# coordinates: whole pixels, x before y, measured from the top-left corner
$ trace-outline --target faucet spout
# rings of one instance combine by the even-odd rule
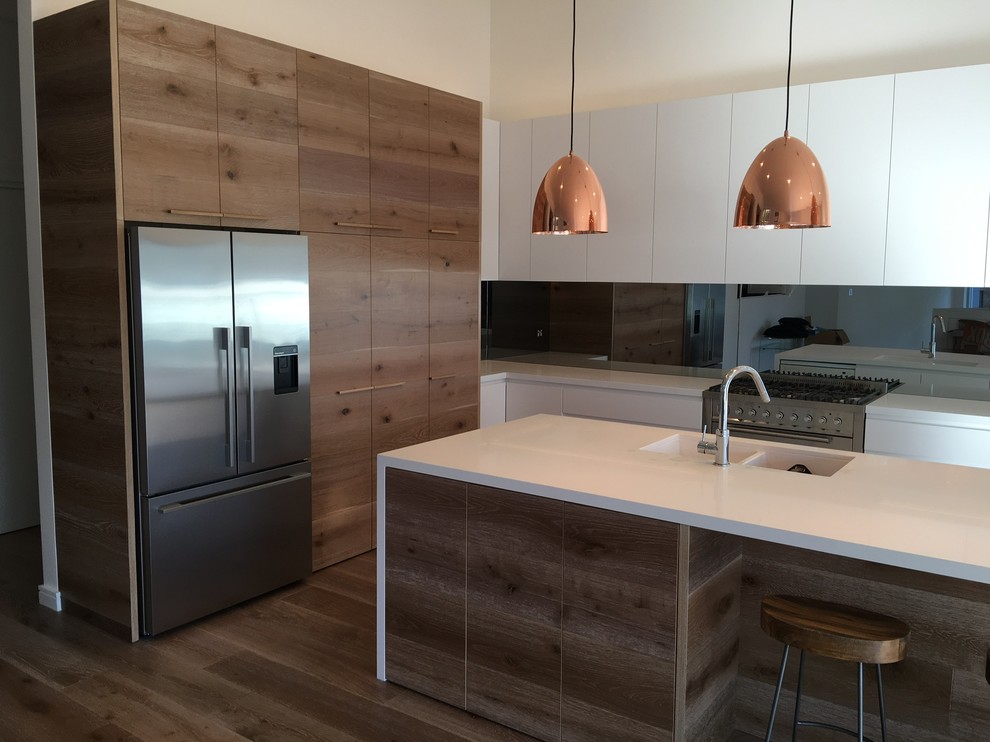
[[[763,381],[759,374],[752,366],[741,365],[732,368],[724,375],[721,390],[721,404],[718,428],[715,433],[715,445],[708,450],[716,455],[715,465],[722,466],[729,466],[728,449],[730,433],[728,427],[728,395],[731,382],[737,377],[744,374],[752,378],[763,402],[770,402],[770,397]]]
[[[930,343],[928,351],[928,357],[933,359],[936,358],[936,336],[937,338],[936,322],[940,325],[942,333],[946,333],[946,329],[943,316],[935,313],[932,318],[930,337]]]

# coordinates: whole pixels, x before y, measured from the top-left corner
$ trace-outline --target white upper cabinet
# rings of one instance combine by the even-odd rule
[[[528,119],[523,121],[501,122],[499,129],[500,149],[499,153],[498,210],[498,278],[502,280],[530,280],[530,245],[532,218],[533,196],[531,180],[532,162],[532,139],[533,121]]]
[[[987,127],[990,120],[990,64],[895,75],[895,85],[886,258],[884,284],[926,286],[981,286],[986,282],[988,210],[990,203],[990,138]]]
[[[483,118],[482,125],[481,232],[480,249],[480,257],[481,280],[494,280],[499,278],[498,264],[499,222],[499,194],[500,126],[498,121]]]
[[[652,277],[655,158],[657,119],[657,105],[650,105],[591,112],[590,124],[590,146],[591,164],[601,183],[607,204],[609,233],[588,236],[588,280],[611,282],[650,282]]]
[[[728,206],[723,218],[727,219],[726,260],[725,281],[729,283],[796,284],[801,280],[802,229],[736,229],[731,226],[739,187],[750,165],[761,149],[784,133],[786,89],[780,88],[733,95],[729,177]],[[808,85],[791,87],[789,134],[807,142]]]
[[[726,218],[726,199],[729,192],[729,154],[733,96],[725,95],[661,103],[659,107],[655,170],[656,188],[654,221],[652,281],[662,283],[721,283],[725,282]]]
[[[811,85],[808,121],[808,144],[816,155],[826,177],[830,195],[832,227],[803,230],[801,284],[824,284],[881,285],[883,281],[887,218],[891,131],[893,108],[894,79],[891,75],[831,82]]]
[[[530,279],[541,281],[584,281],[588,279],[588,237],[584,235],[531,235]],[[561,157],[567,155],[570,141],[570,115],[561,115],[533,120],[532,137],[532,151],[530,201],[528,205],[529,231],[532,227],[533,197],[549,167]],[[597,172],[596,163],[589,157],[589,113],[575,114],[574,127],[574,153],[587,160]]]

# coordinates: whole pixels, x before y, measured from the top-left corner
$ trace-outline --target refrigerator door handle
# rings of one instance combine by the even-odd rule
[[[242,326],[243,347],[247,350],[246,369],[248,386],[247,391],[247,400],[246,443],[248,451],[248,463],[255,463],[256,456],[255,423],[255,388],[252,349],[253,344],[252,331],[252,326]]]
[[[235,428],[235,410],[234,385],[231,377],[232,369],[231,355],[232,351],[230,340],[231,333],[229,328],[225,327],[216,328],[219,334],[220,342],[220,351],[222,355],[225,404],[225,452],[226,466],[233,469],[236,465],[235,458],[234,432]]]

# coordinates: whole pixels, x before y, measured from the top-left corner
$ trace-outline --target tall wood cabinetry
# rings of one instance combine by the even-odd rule
[[[480,105],[473,101],[317,55],[298,52],[299,92],[301,228],[311,237],[311,305],[322,309],[314,313],[312,403],[314,426],[314,569],[374,547],[375,457],[380,452],[477,427],[479,396],[479,263]]]
[[[98,0],[37,21],[35,27],[39,145],[59,583],[66,602],[135,639],[138,633],[127,311],[123,227],[125,221],[302,231],[310,238],[311,288],[314,563],[317,568],[373,547],[375,453],[476,426],[478,415],[478,213],[480,104],[234,31],[123,0]]]

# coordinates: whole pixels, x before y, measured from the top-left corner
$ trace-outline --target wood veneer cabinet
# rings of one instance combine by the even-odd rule
[[[273,42],[123,0],[116,3],[123,212],[126,220],[284,229],[299,229],[299,207],[296,69],[296,50]]]
[[[727,738],[733,727],[732,702],[737,662],[741,551],[738,539],[666,522],[395,469],[386,470],[386,542],[385,629],[387,679],[546,740],[567,739],[694,740]]]

